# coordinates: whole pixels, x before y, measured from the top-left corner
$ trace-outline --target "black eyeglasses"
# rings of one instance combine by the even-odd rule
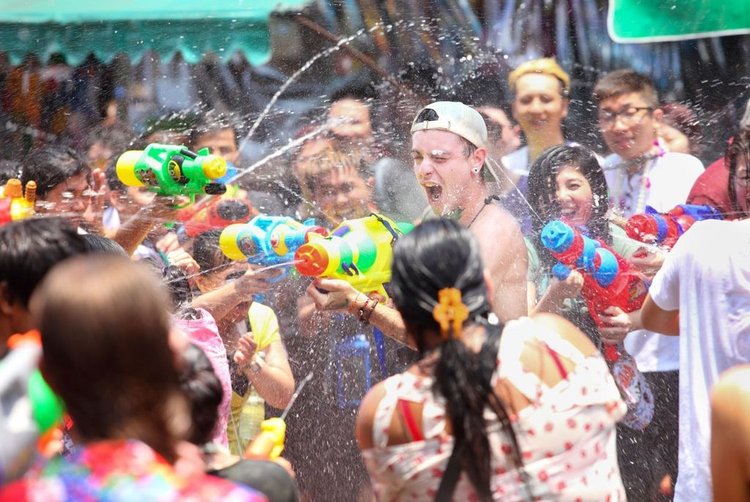
[[[627,107],[617,112],[615,112],[604,110],[599,111],[598,118],[599,124],[603,127],[610,127],[615,124],[618,117],[619,117],[623,125],[627,127],[634,125],[640,122],[646,114],[639,113],[645,110],[651,112],[655,109],[652,107],[640,107],[630,106],[632,107]]]

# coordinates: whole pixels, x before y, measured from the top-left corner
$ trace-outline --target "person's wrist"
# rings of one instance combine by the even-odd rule
[[[351,314],[356,314],[366,305],[368,297],[363,293],[358,291],[352,300],[348,302],[347,311]]]
[[[266,364],[265,359],[265,352],[256,352],[251,359],[247,367],[248,376],[251,377],[255,376],[261,373]]]

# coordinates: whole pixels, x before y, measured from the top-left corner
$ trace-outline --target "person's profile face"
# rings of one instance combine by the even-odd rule
[[[745,216],[750,215],[750,174],[748,171],[748,165],[747,158],[743,155],[739,155],[737,161],[735,174],[734,181],[733,179],[737,199],[737,203],[739,207],[743,212]]]
[[[223,129],[202,134],[198,136],[192,150],[197,151],[203,148],[208,148],[211,154],[219,156],[235,165],[239,157],[239,152],[234,130],[230,128]]]
[[[660,122],[657,127],[658,136],[663,140],[668,151],[689,154],[691,154],[689,138],[683,133],[677,129],[663,122]]]
[[[555,77],[550,75],[538,73],[528,73],[518,78],[515,84],[515,97],[513,103],[513,116],[527,136],[549,132],[560,132],[563,119],[568,115],[568,100],[562,96],[561,82]]]

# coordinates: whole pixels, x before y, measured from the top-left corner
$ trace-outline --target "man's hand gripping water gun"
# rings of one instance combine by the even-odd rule
[[[295,254],[296,268],[302,275],[323,278],[342,279],[358,290],[366,294],[377,292],[386,299],[388,296],[384,287],[391,280],[392,246],[397,238],[413,228],[410,223],[397,223],[384,216],[373,214],[367,217],[345,221],[335,228],[328,237],[322,238],[312,237],[310,241],[299,248]]]
[[[190,197],[191,202],[195,202],[195,196],[203,194],[218,195],[225,193],[227,186],[216,181],[224,176],[227,170],[226,161],[221,157],[209,154],[208,148],[195,153],[182,146],[158,144],[150,144],[143,150],[133,150],[124,152],[118,159],[116,166],[116,173],[121,182],[128,186],[144,186],[159,195],[173,196],[182,195]]]
[[[583,286],[581,293],[587,304],[591,317],[600,328],[608,326],[601,317],[609,307],[617,307],[627,314],[641,308],[647,292],[647,287],[640,274],[631,268],[628,262],[600,242],[585,236],[562,221],[556,220],[549,223],[541,230],[541,242],[559,262],[552,269],[552,274],[560,280],[565,280],[573,269],[580,271],[583,277]],[[605,344],[604,353],[608,361],[613,362],[619,359],[620,345]]]

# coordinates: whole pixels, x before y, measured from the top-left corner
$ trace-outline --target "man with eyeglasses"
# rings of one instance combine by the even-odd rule
[[[598,120],[604,139],[612,154],[605,158],[603,165],[609,189],[610,201],[615,211],[626,217],[644,211],[647,204],[662,213],[685,202],[694,182],[705,169],[696,157],[681,153],[668,152],[657,136],[656,127],[662,116],[655,87],[649,78],[634,71],[625,69],[609,73],[596,83],[593,94],[598,107]],[[625,348],[632,354],[652,389],[655,402],[655,413],[651,424],[643,431],[635,431],[622,426],[618,427],[618,454],[623,481],[629,500],[651,500],[672,493],[677,474],[677,451],[679,364],[679,341],[647,330],[634,330],[624,338]]]
[[[620,213],[625,217],[644,211],[646,204],[660,211],[666,211],[679,204],[684,203],[693,184],[705,168],[699,160],[689,155],[665,151],[665,146],[659,142],[656,127],[661,120],[663,113],[658,107],[658,99],[655,87],[649,78],[630,70],[617,70],[598,80],[594,90],[594,99],[598,106],[598,121],[605,141],[612,153],[603,161],[610,192],[610,199]]]

